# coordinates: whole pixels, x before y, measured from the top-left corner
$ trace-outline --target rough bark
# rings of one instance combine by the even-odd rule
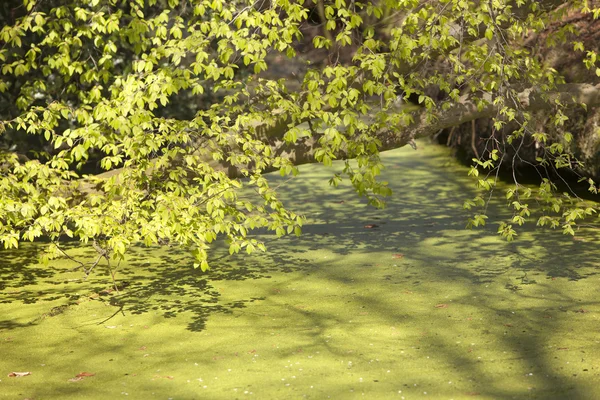
[[[379,131],[376,135],[382,142],[381,150],[383,151],[401,147],[413,142],[415,139],[433,136],[441,130],[456,126],[479,119],[492,118],[498,114],[500,108],[491,104],[480,109],[473,101],[464,100],[454,104],[450,109],[436,114],[435,118],[428,118],[425,109],[414,116],[414,122],[406,127],[398,127]],[[544,96],[531,88],[521,91],[518,96],[519,101],[523,111],[532,112],[552,108],[557,100],[566,105],[586,104],[588,109],[600,106],[600,85],[580,84],[566,84],[558,86],[555,92],[548,93]],[[296,149],[289,146],[285,151],[296,165],[314,162],[314,153],[316,149],[316,142],[314,138],[298,145]],[[288,120],[283,116],[277,124],[264,131],[266,137],[281,137],[287,128]],[[274,145],[274,152],[281,152],[285,144],[281,143]],[[340,154],[338,158],[346,158],[346,154]],[[491,97],[487,99],[491,103]]]

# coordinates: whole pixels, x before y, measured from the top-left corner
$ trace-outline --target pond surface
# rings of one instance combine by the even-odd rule
[[[287,201],[309,217],[302,236],[278,239],[266,236],[269,254],[227,256],[225,247],[215,252],[210,273],[193,270],[191,257],[174,249],[136,249],[118,276],[124,288],[120,294],[113,292],[107,274],[100,269],[85,283],[70,261],[58,260],[45,267],[37,264],[37,246],[25,246],[17,252],[0,252],[0,399],[102,399],[113,398],[158,399],[353,399],[357,398],[380,399],[591,399],[600,396],[600,309],[599,296],[600,249],[597,232],[581,232],[576,241],[551,230],[521,231],[517,241],[510,244],[497,237],[494,226],[475,231],[464,230],[467,214],[461,206],[472,194],[466,169],[451,162],[445,149],[422,143],[417,151],[407,148],[385,153],[385,176],[395,193],[384,211],[368,207],[347,187],[329,188],[327,182],[336,167],[302,166],[300,178],[284,184]],[[29,376],[7,377],[12,372],[31,372]],[[74,249],[73,254],[85,256],[85,251]]]

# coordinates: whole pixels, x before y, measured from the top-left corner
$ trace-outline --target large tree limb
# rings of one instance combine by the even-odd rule
[[[415,114],[413,123],[405,127],[397,127],[378,131],[376,135],[382,144],[380,150],[384,151],[405,146],[416,139],[433,136],[441,130],[453,127],[479,119],[496,117],[500,110],[499,106],[491,104],[491,96],[487,96],[488,105],[480,108],[475,102],[468,100],[461,101],[454,104],[447,110],[436,114],[434,118],[427,118],[427,111],[423,110]],[[570,105],[585,104],[588,108],[600,107],[600,85],[580,84],[565,84],[558,86],[557,90],[543,95],[531,88],[521,91],[517,97],[519,104],[523,111],[532,112],[550,108],[556,105],[557,101],[564,105]],[[312,138],[293,147],[280,142],[274,146],[276,152],[285,153],[296,165],[315,162],[314,155],[317,145],[316,140]],[[277,137],[285,131],[286,120],[283,116],[280,123],[265,131],[266,137]],[[341,153],[338,158],[346,158],[346,154]]]
[[[448,109],[428,118],[426,109],[414,114],[414,122],[405,127],[395,127],[378,130],[375,134],[382,144],[381,151],[402,147],[412,142],[416,139],[433,136],[441,130],[453,127],[479,119],[492,118],[498,115],[500,108],[491,102],[491,95],[483,98],[489,102],[485,107],[478,107],[476,103],[467,99],[455,103]],[[291,119],[286,113],[279,114],[275,112],[269,121],[257,121],[251,124],[258,134],[271,144],[273,153],[287,158],[296,165],[316,162],[315,153],[319,146],[318,137],[312,137],[294,144],[287,143],[282,140],[283,136],[289,129]],[[543,94],[531,88],[523,89],[517,96],[518,102],[523,111],[531,112],[550,108],[556,105],[557,101],[564,105],[571,105],[584,104],[589,108],[600,106],[600,85],[580,84],[565,84],[558,86],[556,91]],[[239,177],[240,173],[238,169],[226,164],[221,165],[210,159],[211,166],[218,170],[227,171],[231,177]],[[106,177],[119,174],[121,170],[112,170],[97,176]],[[338,159],[345,159],[350,156],[342,150],[336,155]]]
[[[490,104],[479,109],[477,104],[471,101],[463,101],[456,103],[447,111],[439,113],[435,119],[428,121],[424,112],[415,118],[415,122],[400,131],[396,140],[396,147],[402,146],[417,138],[427,137],[433,135],[441,130],[457,126],[475,120],[485,118],[493,118],[499,114],[500,107],[491,104],[491,96],[486,99]],[[589,108],[600,106],[600,85],[580,84],[566,84],[559,86],[557,91],[546,93],[545,97],[540,93],[530,88],[522,91],[518,95],[518,100],[523,111],[530,112],[549,109],[556,105],[556,100],[564,105],[571,105],[584,104]],[[390,144],[391,149],[395,144]]]

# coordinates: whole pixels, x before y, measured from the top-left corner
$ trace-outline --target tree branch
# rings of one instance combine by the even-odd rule
[[[485,98],[489,104],[479,109],[474,101],[465,100],[455,103],[447,110],[439,113],[433,118],[427,118],[427,111],[423,110],[415,114],[413,123],[408,126],[382,129],[375,134],[382,143],[381,151],[402,147],[417,139],[431,136],[443,129],[450,128],[482,118],[491,118],[497,115],[500,107],[491,104],[491,95]],[[600,85],[580,84],[565,84],[559,85],[557,91],[543,94],[531,88],[522,91],[518,94],[518,98],[524,111],[532,112],[550,108],[556,105],[557,101],[564,105],[573,105],[584,104],[589,108],[600,106]],[[308,140],[293,146],[282,143],[278,144],[286,149],[278,147],[273,150],[277,153],[288,153],[289,157],[296,165],[315,162],[314,155],[316,140]],[[285,133],[287,120],[284,115],[279,123],[264,132],[267,137],[276,137],[281,136]],[[345,158],[345,154],[340,154],[338,158]]]
[[[476,103],[466,99],[455,103],[447,110],[428,117],[426,109],[414,114],[414,122],[405,127],[394,127],[382,129],[375,133],[376,137],[382,142],[381,151],[402,147],[408,144],[412,144],[415,139],[429,137],[444,129],[450,128],[483,118],[492,118],[499,113],[500,107],[492,104],[492,99],[490,95],[486,95],[482,98],[489,104],[479,108]],[[564,105],[573,105],[584,104],[589,108],[600,106],[600,85],[582,84],[559,84],[556,91],[543,93],[531,88],[524,89],[517,96],[523,111],[529,112],[552,108],[558,102]],[[312,137],[294,144],[289,144],[282,140],[283,136],[289,129],[291,118],[286,114],[273,111],[273,118],[268,121],[256,121],[251,124],[258,134],[271,144],[274,154],[288,158],[296,165],[316,162],[314,155],[319,145],[317,137]],[[211,166],[218,170],[227,171],[231,178],[240,177],[239,170],[228,165],[216,165],[215,160],[209,160]],[[336,155],[338,159],[348,158],[347,154],[343,151]],[[113,175],[118,174],[120,170],[114,170],[100,175]],[[311,118],[306,118],[298,123],[309,122]]]

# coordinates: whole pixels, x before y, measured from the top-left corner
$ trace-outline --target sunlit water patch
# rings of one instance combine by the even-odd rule
[[[331,189],[327,183],[335,169],[313,166],[301,166],[301,176],[283,185],[286,202],[309,218],[300,238],[258,235],[268,243],[269,254],[228,256],[225,246],[214,253],[210,273],[193,270],[191,257],[176,249],[136,249],[119,271],[119,293],[113,288],[108,275],[101,267],[85,282],[69,260],[53,261],[48,267],[37,264],[37,246],[25,246],[17,252],[0,252],[0,397],[10,399],[121,398],[198,399],[380,398],[485,399],[592,399],[598,397],[600,358],[598,280],[600,248],[594,232],[584,233],[576,240],[548,230],[521,231],[517,241],[509,244],[496,236],[494,225],[479,231],[464,230],[468,213],[462,209],[462,201],[474,194],[465,169],[449,161],[446,150],[421,143],[417,151],[407,148],[384,154],[385,176],[395,193],[385,210],[370,209],[346,186]],[[31,372],[29,376],[9,377],[10,372]],[[83,258],[87,254],[75,248],[72,253]]]

